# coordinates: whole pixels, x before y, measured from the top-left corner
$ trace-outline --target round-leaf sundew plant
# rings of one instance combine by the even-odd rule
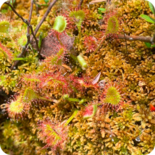
[[[102,95],[101,96],[101,101],[103,102],[103,106],[104,104],[107,105],[107,104],[111,107],[117,111],[122,108],[120,107],[123,106],[124,102],[123,95],[121,91],[121,86],[122,88],[121,84],[119,85],[115,82],[109,82],[111,83],[107,83],[104,88],[103,91]]]
[[[10,103],[7,103],[3,104],[3,108],[8,112],[9,117],[14,119],[18,118],[22,118],[25,113],[29,110],[30,106],[28,103],[24,103],[23,100],[21,93],[20,95],[15,95],[12,100],[12,97],[9,102]]]
[[[106,34],[116,34],[118,32],[119,28],[119,23],[117,18],[115,17],[117,16],[111,16],[108,20],[108,26],[107,24]]]
[[[77,10],[79,11],[74,11],[70,12],[69,16],[72,17],[78,29],[79,35],[80,38],[81,36],[81,29],[82,23],[85,17],[85,14],[83,10]]]
[[[52,148],[53,152],[54,151],[58,149],[60,149],[60,150],[64,148],[67,138],[67,126],[64,125],[64,123],[60,123],[56,124],[52,122],[52,121],[48,119],[49,120],[46,120],[40,123],[39,127],[40,131],[39,133],[39,137],[42,141],[46,143],[45,147]]]
[[[117,14],[115,9],[114,11],[110,11],[106,13],[104,18],[105,24],[105,35],[108,37],[112,37],[117,38],[117,36],[119,32],[120,27],[120,23],[121,21],[119,15],[118,17],[118,12]]]

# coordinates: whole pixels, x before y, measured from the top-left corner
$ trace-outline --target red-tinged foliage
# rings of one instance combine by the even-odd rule
[[[59,33],[56,31],[52,29],[49,33],[47,37],[43,40],[42,44],[41,53],[42,56],[46,57],[57,54],[60,50],[60,49],[64,49],[64,51],[69,50],[71,50],[73,46],[74,40],[74,38],[69,36],[64,32],[63,33]]]
[[[103,108],[106,112],[108,108],[109,109],[115,110],[117,111],[121,109],[121,108],[124,104],[126,102],[124,98],[123,99],[123,95],[122,91],[123,85],[121,84],[115,83],[117,82],[112,82],[105,84],[104,89],[100,97],[100,99],[103,103]]]
[[[54,152],[57,148],[62,149],[63,149],[68,136],[67,135],[68,128],[63,124],[65,123],[58,123],[56,124],[52,122],[49,119],[44,121],[39,125],[40,132],[39,133],[39,139],[43,141],[43,142],[47,144],[46,145],[45,147],[51,148]]]
[[[12,51],[10,51],[3,45],[2,44],[0,41],[0,47],[3,51],[3,53],[4,51],[10,60],[13,56],[14,55],[10,52]]]
[[[3,104],[3,109],[6,110],[10,118],[16,119],[21,118],[23,118],[23,115],[27,113],[28,112],[30,108],[30,104],[28,103],[24,103],[22,99],[22,96],[20,95],[13,95],[15,96],[11,97],[9,101],[7,102],[9,103]]]
[[[92,82],[92,78],[91,80],[90,77],[83,76],[82,78],[77,77],[72,75],[70,75],[69,78],[71,79],[72,83],[75,88],[79,88],[81,91],[84,87],[85,89],[88,88],[95,88],[93,89],[98,90],[98,88],[99,88],[97,84],[94,84],[93,86]]]
[[[93,113],[93,106],[94,105],[90,104],[84,109],[83,114],[84,119],[85,118],[90,117]]]
[[[73,22],[73,18],[69,16],[70,12],[68,11],[64,11],[63,15],[66,19],[67,20],[67,24],[66,29],[68,30],[72,30],[70,31],[77,29],[77,27],[74,21]]]
[[[97,41],[95,37],[90,36],[86,36],[84,39],[84,45],[86,48],[86,53],[93,52],[94,52],[97,46]]]

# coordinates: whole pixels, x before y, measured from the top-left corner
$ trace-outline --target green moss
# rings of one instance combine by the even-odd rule
[[[19,45],[23,47],[24,46],[25,46],[27,42],[27,38],[26,35],[22,35],[19,39],[18,37],[18,41],[17,41]]]
[[[10,26],[11,28],[10,23],[9,21],[1,21],[0,24],[0,33],[8,33],[9,31]]]

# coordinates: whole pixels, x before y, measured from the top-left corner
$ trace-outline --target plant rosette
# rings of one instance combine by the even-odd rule
[[[18,96],[14,96],[13,99],[10,99],[9,103],[3,104],[3,109],[5,109],[8,113],[9,117],[14,119],[22,117],[23,119],[23,115],[26,114],[27,111],[29,110],[30,106],[29,104],[25,104],[22,99],[23,99],[21,95],[16,95]]]
[[[66,141],[68,136],[67,137],[67,133],[68,129],[67,126],[64,125],[64,122],[60,123],[53,123],[49,118],[48,120],[42,121],[39,126],[39,131],[40,129],[39,135],[39,139],[43,141],[43,142],[47,144],[46,145],[45,147],[50,148],[55,151],[57,148],[62,149],[64,148],[65,144]]]
[[[108,82],[105,86],[101,96],[100,99],[102,101],[103,105],[106,104],[114,110],[115,109],[117,111],[122,107],[120,106],[124,104],[124,100],[123,95],[121,91],[121,86],[122,88],[121,84],[118,85],[115,81],[114,83],[110,82],[109,84]]]

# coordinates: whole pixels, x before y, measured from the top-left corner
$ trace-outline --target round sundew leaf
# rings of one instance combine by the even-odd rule
[[[70,17],[73,17],[77,20],[75,21],[77,26],[81,26],[83,19],[84,21],[85,15],[85,14],[83,10],[79,10],[77,11],[73,11],[70,13]]]
[[[67,23],[65,17],[61,16],[57,16],[59,17],[56,17],[54,22],[53,29],[61,33],[62,32],[65,30]]]
[[[106,34],[112,33],[111,34],[117,33],[119,28],[119,24],[117,18],[114,16],[113,16],[109,18],[108,22],[108,26],[106,32]]]
[[[0,24],[0,33],[8,33],[10,27],[10,23],[7,21],[1,21]]]
[[[24,108],[24,106],[22,102],[21,103],[19,98],[18,100],[11,102],[10,106],[9,107],[9,111],[12,113],[17,114],[22,113],[22,112]]]
[[[83,21],[85,17],[85,14],[83,10],[77,10],[79,11],[74,11],[70,13],[71,18],[72,17],[76,17],[74,18],[79,19],[82,21]]]
[[[117,89],[115,87],[111,86],[112,87],[109,87],[106,94],[106,98],[104,100],[105,103],[112,103],[110,104],[115,105],[119,104],[120,100],[121,102],[121,96]]]

